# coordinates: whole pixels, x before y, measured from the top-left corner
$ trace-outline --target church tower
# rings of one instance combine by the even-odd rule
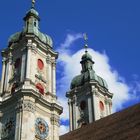
[[[102,78],[96,74],[93,68],[94,61],[92,60],[92,56],[88,53],[87,48],[88,47],[86,43],[85,47],[86,49],[81,59],[81,63],[82,69],[81,74],[73,78],[72,82],[71,83],[70,92],[69,90],[66,94],[67,99],[68,98],[69,113],[70,123],[70,131],[74,130],[81,127],[86,124],[91,123],[95,121],[111,114],[112,106],[112,100],[113,94],[108,91],[108,87],[106,81]]]
[[[2,51],[2,73],[0,93],[0,139],[3,140],[59,140],[59,117],[62,112],[62,106],[58,103],[56,93],[56,60],[59,54],[53,50],[53,43],[51,37],[39,31],[39,22],[40,20],[38,12],[34,8],[35,1],[32,0],[32,6],[30,10],[26,14],[24,18],[25,24],[23,30],[12,35],[9,39],[8,43],[8,47]]]

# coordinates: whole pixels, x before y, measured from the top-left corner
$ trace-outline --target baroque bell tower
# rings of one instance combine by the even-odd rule
[[[39,31],[39,22],[40,20],[38,12],[35,9],[35,2],[36,1],[32,0],[32,6],[25,16],[24,19],[25,24],[23,30],[12,35],[9,39],[8,43],[8,47],[2,51],[2,73],[0,93],[0,139],[3,140],[59,140],[59,117],[62,112],[62,106],[58,103],[56,93],[56,60],[59,54],[53,50],[53,43],[51,37]]]
[[[109,92],[108,87],[108,86],[105,80],[96,74],[93,68],[94,61],[92,60],[92,56],[89,54],[87,49],[88,45],[86,43],[85,45],[85,52],[82,57],[80,62],[82,67],[82,69],[81,74],[74,77],[71,83],[71,85],[70,89],[66,94],[67,99],[68,98],[69,113],[70,123],[70,131],[74,130],[88,124],[93,122],[106,116],[110,115],[112,111],[112,100],[113,94]],[[85,40],[87,40],[87,36],[85,34]]]

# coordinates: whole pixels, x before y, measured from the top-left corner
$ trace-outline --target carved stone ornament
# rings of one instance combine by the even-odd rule
[[[35,108],[35,104],[29,101],[24,101],[23,103],[21,102],[18,104],[16,109],[19,110],[19,109],[22,110],[32,112],[34,113],[36,109]]]
[[[51,64],[51,57],[49,56],[47,56],[46,60],[47,64]]]
[[[61,126],[60,125],[60,120],[59,116],[57,116],[53,114],[52,115],[50,119],[51,121],[52,126],[53,125]]]
[[[35,133],[36,133],[35,137],[41,140],[45,140],[48,136],[49,132],[49,128],[48,124],[45,120],[41,118],[37,118],[35,122]]]

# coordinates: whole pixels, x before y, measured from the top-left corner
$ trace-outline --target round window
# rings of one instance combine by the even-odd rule
[[[41,71],[44,67],[44,64],[42,60],[40,59],[38,59],[38,67]]]
[[[103,111],[104,109],[104,105],[102,101],[100,101],[99,104],[101,110]]]
[[[84,110],[86,107],[86,102],[85,101],[81,101],[80,106],[81,110]]]

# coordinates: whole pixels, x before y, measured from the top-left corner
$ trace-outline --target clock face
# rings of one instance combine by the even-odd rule
[[[49,131],[49,128],[47,123],[44,119],[40,118],[37,118],[35,124],[36,135],[41,139],[45,139],[48,135]]]

